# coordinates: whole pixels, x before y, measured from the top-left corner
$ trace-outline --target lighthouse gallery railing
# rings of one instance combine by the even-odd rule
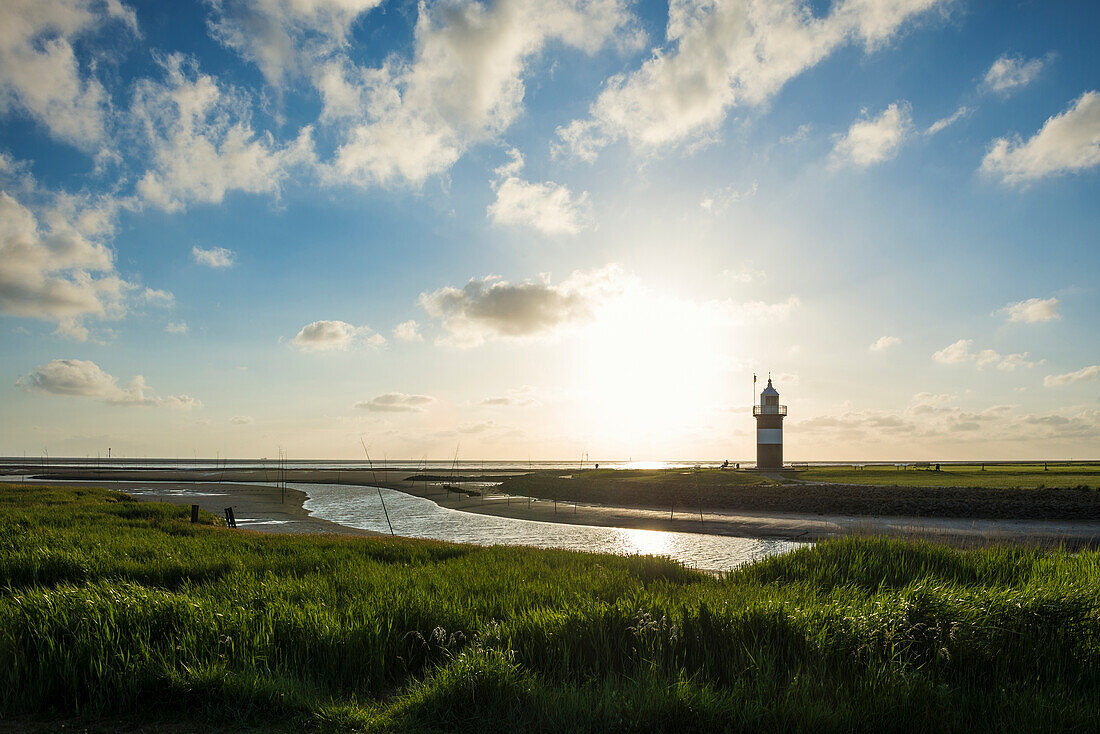
[[[766,415],[787,415],[787,405],[753,405],[753,416]]]

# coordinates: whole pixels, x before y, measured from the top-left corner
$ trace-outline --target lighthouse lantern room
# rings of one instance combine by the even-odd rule
[[[767,386],[760,395],[760,404],[753,407],[753,411],[757,424],[757,469],[781,469],[783,465],[783,445],[782,428],[783,420],[787,412],[787,406],[779,404],[779,394],[773,386],[769,375]]]

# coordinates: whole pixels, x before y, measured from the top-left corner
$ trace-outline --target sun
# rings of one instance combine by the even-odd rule
[[[591,437],[614,437],[628,453],[642,454],[655,444],[667,443],[667,437],[696,429],[729,400],[731,355],[735,327],[723,319],[721,304],[696,302],[633,288],[602,308],[585,336],[577,386],[585,401],[584,426]],[[628,449],[637,445],[636,453]]]

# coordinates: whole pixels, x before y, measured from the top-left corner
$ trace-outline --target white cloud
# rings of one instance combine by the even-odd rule
[[[700,202],[700,207],[709,212],[719,212],[729,208],[732,204],[751,197],[757,193],[758,184],[755,180],[749,187],[741,188],[731,185],[713,190],[704,194]]]
[[[974,341],[961,339],[956,342],[933,354],[933,359],[942,364],[957,364],[966,362],[974,358],[970,349]]]
[[[230,423],[233,425],[250,425],[254,423],[254,419],[250,416],[235,416],[230,419]]]
[[[739,323],[760,324],[785,319],[802,305],[798,296],[792,296],[781,302],[770,303],[763,301],[751,301],[739,303],[731,300],[723,301],[717,304],[730,322]]]
[[[183,334],[188,334],[189,328],[186,322],[168,322],[165,327],[165,331],[168,333],[184,335]]]
[[[992,365],[1003,371],[1013,371],[1018,367],[1028,368],[1043,364],[1045,360],[1034,362],[1029,360],[1029,352],[1003,355],[991,349],[984,349],[976,352],[972,351],[973,340],[967,339],[961,339],[932,355],[934,360],[942,364],[951,365],[968,363],[973,362],[979,369]]]
[[[901,338],[894,336],[882,336],[869,346],[869,351],[875,352],[884,351],[901,343]]]
[[[427,407],[435,402],[435,398],[427,395],[411,394],[392,392],[379,395],[369,400],[357,402],[354,407],[372,412],[424,412]]]
[[[627,39],[638,37],[624,0],[545,0],[541,2],[502,0],[493,4],[448,2],[437,4],[419,4],[412,61],[391,56],[380,69],[355,68],[347,60],[331,62],[319,70],[317,83],[324,103],[323,120],[346,124],[346,131],[329,174],[332,182],[361,184],[418,183],[449,168],[470,145],[497,138],[522,112],[527,62],[553,41],[592,54],[612,38]]]
[[[1044,387],[1055,387],[1080,382],[1095,380],[1100,376],[1100,365],[1090,365],[1074,372],[1057,375],[1049,375],[1044,378]]]
[[[1020,441],[1032,446],[1036,439],[1057,438],[1100,438],[1100,411],[1072,407],[1041,413],[1023,413],[1014,405],[993,405],[980,409],[966,409],[954,404],[957,396],[920,393],[902,411],[876,410],[847,410],[835,415],[819,415],[797,422],[798,431],[810,434],[826,435],[849,441],[861,438],[876,439],[893,434],[910,446],[916,441],[950,438],[953,444],[960,441]]]
[[[395,326],[392,332],[395,339],[406,342],[423,342],[423,337],[419,330],[419,325],[417,321],[413,320],[408,320]]]
[[[135,376],[125,388],[119,386],[115,377],[103,371],[98,365],[90,361],[56,359],[38,367],[28,375],[19,379],[16,384],[26,390],[56,395],[92,398],[112,405],[129,406],[162,407],[189,409],[202,406],[199,401],[187,395],[180,395],[159,397],[147,393],[149,389],[142,375]]]
[[[358,342],[371,347],[380,347],[385,345],[386,341],[382,335],[375,333],[367,326],[356,327],[344,321],[325,320],[313,322],[303,327],[290,342],[299,350],[312,352],[325,351],[344,351]]]
[[[947,117],[939,119],[930,125],[925,132],[926,135],[935,135],[955,123],[959,120],[972,114],[973,110],[966,106],[960,106],[953,114]]]
[[[897,153],[902,143],[912,128],[910,105],[906,102],[890,104],[878,117],[868,118],[864,110],[864,117],[852,124],[847,133],[837,141],[832,154],[834,163],[849,162],[860,167],[864,167],[893,158]]]
[[[539,280],[513,284],[494,276],[470,280],[463,289],[448,286],[420,296],[420,304],[430,316],[439,320],[442,328],[448,332],[447,342],[459,346],[474,346],[493,338],[521,338],[553,335],[560,327],[589,320],[600,302],[621,290],[622,273],[617,266],[611,266],[586,272],[576,271],[562,283],[554,286],[546,275]]]
[[[140,296],[141,301],[147,304],[160,307],[170,307],[174,305],[175,299],[174,295],[170,292],[163,290],[150,288],[146,287],[142,292]]]
[[[741,283],[750,283],[755,281],[759,282],[767,279],[767,275],[765,271],[751,266],[747,266],[737,269],[723,269],[722,276],[734,282]]]
[[[1030,368],[1039,364],[1043,364],[1046,360],[1041,360],[1038,362],[1030,361],[1028,352],[1023,353],[1015,353],[1002,356],[998,355],[996,366],[998,370],[1007,371],[1013,371],[1018,367]]]
[[[1025,142],[1019,137],[995,139],[982,162],[981,170],[1010,184],[1022,184],[1052,175],[1080,172],[1100,165],[1100,92],[1088,91],[1075,100],[1066,111],[1049,118],[1038,132]]]
[[[85,203],[63,195],[55,196],[53,202],[37,208],[37,214],[4,191],[0,191],[0,313],[61,322],[59,333],[82,340],[87,339],[87,330],[78,322],[82,317],[119,318],[125,311],[125,295],[133,286],[119,278],[114,268],[113,254],[101,241],[113,213],[104,214],[103,209],[107,204]]]
[[[1027,323],[1040,323],[1060,319],[1057,307],[1059,302],[1057,298],[1040,299],[1036,297],[1009,304],[994,313],[1007,315],[1010,322]]]
[[[193,246],[192,251],[192,258],[195,263],[209,267],[218,269],[229,268],[233,266],[235,262],[235,253],[228,249],[220,247],[213,247],[205,249],[197,246]]]
[[[111,24],[125,26],[135,33],[137,29],[133,11],[117,1],[101,3],[90,0],[5,0],[0,6],[0,114],[16,111],[23,112],[45,127],[53,137],[87,150],[103,142],[105,135],[104,117],[110,102],[101,83],[88,72],[88,65],[82,70],[73,45],[77,40]]]
[[[209,0],[213,16],[209,24],[213,37],[259,67],[268,83],[278,86],[292,78],[306,74],[317,60],[347,46],[352,26],[359,16],[381,4],[381,0]]]
[[[218,204],[229,192],[277,193],[291,169],[314,165],[311,127],[302,127],[296,140],[284,145],[276,144],[269,133],[256,133],[251,126],[249,101],[242,93],[219,84],[215,78],[198,72],[196,63],[176,54],[163,59],[162,64],[167,80],[164,84],[145,79],[137,84],[131,114],[132,121],[141,131],[150,147],[152,164],[137,183],[137,191],[143,201],[166,211],[176,212],[193,203]]]
[[[719,128],[731,108],[762,105],[786,83],[849,41],[861,40],[868,49],[883,44],[899,31],[906,22],[942,3],[935,0],[840,0],[826,17],[815,17],[808,6],[799,0],[744,0],[721,3],[674,0],[669,5],[666,48],[657,50],[637,71],[611,76],[586,117],[559,128],[558,133],[565,146],[582,159],[593,160],[602,146],[624,138],[637,150],[650,151],[708,137]]]
[[[1022,56],[1013,56],[1003,55],[995,61],[985,75],[983,82],[984,88],[997,93],[1007,94],[1032,82],[1042,70],[1045,64],[1043,59],[1024,60]]]
[[[536,390],[530,386],[524,386],[520,388],[508,390],[506,395],[500,395],[488,397],[481,400],[479,404],[488,407],[527,407],[540,405],[540,402],[535,398]]]
[[[796,129],[794,133],[780,137],[779,142],[782,144],[792,144],[804,141],[808,138],[813,129],[812,123],[803,123]]]
[[[576,234],[591,224],[591,214],[587,191],[575,197],[568,187],[552,182],[529,182],[518,177],[524,165],[522,156],[518,150],[512,148],[509,152],[510,162],[496,170],[497,177],[492,184],[497,199],[487,208],[487,215],[496,224],[533,227],[547,234]]]
[[[87,342],[90,336],[90,331],[79,319],[66,317],[59,320],[58,325],[53,333],[56,336],[78,342]]]

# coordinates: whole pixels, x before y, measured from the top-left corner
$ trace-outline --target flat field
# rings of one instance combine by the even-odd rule
[[[0,487],[0,730],[187,731],[673,731],[1094,731],[1100,711],[1100,552],[1051,553],[1015,548],[957,551],[926,544],[860,539],[833,541],[754,564],[721,578],[695,573],[665,559],[457,545],[403,539],[268,535],[226,529],[210,514],[192,526],[186,508],[134,501],[109,490],[19,485]]]
[[[1025,488],[1066,488],[1087,487],[1095,490],[1100,488],[1100,464],[1069,463],[1001,464],[939,464],[939,471],[933,468],[938,465],[932,462],[929,469],[908,468],[901,471],[894,466],[866,466],[859,470],[852,466],[816,467],[789,472],[789,477],[805,481],[856,484],[892,485],[940,487]]]
[[[1045,471],[1039,467],[980,470],[980,466],[953,471],[899,470],[892,467],[857,470],[845,467],[790,471],[765,475],[747,471],[690,470],[535,472],[503,479],[500,492],[549,500],[684,511],[713,510],[733,512],[1007,519],[1100,522],[1100,466],[1075,466],[1071,472]]]

